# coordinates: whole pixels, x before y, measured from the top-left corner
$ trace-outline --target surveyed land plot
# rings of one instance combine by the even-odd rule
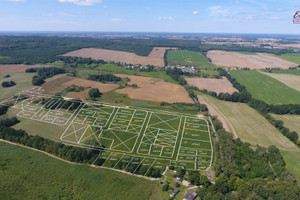
[[[32,91],[27,91],[13,97],[7,99],[0,103],[13,105],[12,108],[21,110],[16,115],[21,118],[25,118],[51,124],[54,126],[59,126],[66,127],[60,138],[63,142],[82,147],[95,149],[99,151],[99,155],[94,164],[100,166],[111,168],[120,169],[133,173],[138,170],[139,174],[146,175],[154,168],[163,171],[167,165],[171,165],[183,167],[189,170],[206,170],[211,166],[212,158],[212,146],[209,125],[205,118],[199,118],[189,115],[180,115],[176,113],[164,112],[127,107],[102,103],[84,102],[80,100],[70,99],[55,96],[49,97],[42,95],[40,90],[37,89]]]

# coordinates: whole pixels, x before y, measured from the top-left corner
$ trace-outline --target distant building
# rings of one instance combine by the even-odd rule
[[[176,187],[170,195],[170,197],[173,197],[177,195],[177,194],[181,191],[177,188]]]
[[[188,193],[183,200],[192,200],[197,199],[195,198],[199,195],[195,192],[192,191]]]
[[[175,178],[176,183],[177,182],[180,182],[180,184],[183,180],[180,178],[179,177]]]

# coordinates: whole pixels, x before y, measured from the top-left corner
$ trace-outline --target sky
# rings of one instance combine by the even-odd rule
[[[0,31],[75,31],[126,32],[179,32],[202,33],[265,33],[300,34],[300,24],[293,24],[293,16],[296,11],[300,10],[300,0],[191,0],[0,0]]]

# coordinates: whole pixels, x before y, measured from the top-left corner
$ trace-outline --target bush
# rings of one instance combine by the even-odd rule
[[[40,76],[33,76],[32,83],[34,85],[38,86],[44,84],[45,82],[44,78]]]
[[[8,74],[3,77],[6,78],[12,77]]]
[[[88,93],[89,97],[91,98],[95,98],[100,97],[101,94],[98,88],[91,88]]]
[[[2,83],[2,87],[11,87],[17,84],[13,81],[5,81],[3,82]]]

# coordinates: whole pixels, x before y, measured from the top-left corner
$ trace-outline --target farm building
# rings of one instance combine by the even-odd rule
[[[170,195],[170,197],[173,197],[177,195],[177,194],[181,191],[177,188],[176,187]]]
[[[188,193],[183,200],[192,200],[197,199],[195,198],[199,195],[195,192],[192,191]]]

